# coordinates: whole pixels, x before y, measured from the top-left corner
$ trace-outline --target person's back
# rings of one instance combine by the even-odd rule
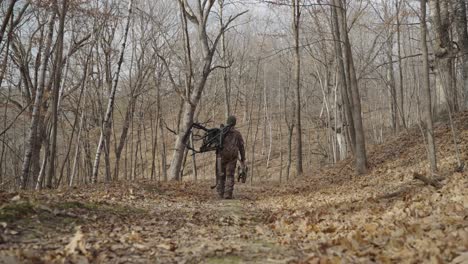
[[[233,127],[231,127],[228,132],[224,135],[223,142],[223,147],[219,154],[223,160],[224,161],[228,161],[237,160],[238,158],[239,152],[243,152],[244,144],[243,139],[239,131],[238,131]]]
[[[229,116],[227,124],[229,127],[229,129],[226,133],[223,138],[222,148],[217,152],[217,190],[220,198],[232,199],[233,192],[234,186],[234,173],[236,168],[237,160],[240,153],[241,166],[245,167],[245,153],[244,142],[242,136],[239,131],[234,128],[236,124],[236,120],[234,116]]]

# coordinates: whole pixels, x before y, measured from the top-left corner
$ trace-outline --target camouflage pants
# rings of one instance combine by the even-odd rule
[[[221,199],[222,198],[228,198],[228,199],[232,198],[234,188],[235,180],[234,176],[236,167],[237,160],[226,161],[220,158],[217,158],[218,168],[218,174],[217,191]]]

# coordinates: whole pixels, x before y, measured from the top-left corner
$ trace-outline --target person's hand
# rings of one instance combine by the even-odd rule
[[[246,167],[246,161],[241,161],[241,168],[244,170]]]

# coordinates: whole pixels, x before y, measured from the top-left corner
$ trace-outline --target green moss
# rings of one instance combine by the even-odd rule
[[[212,264],[232,264],[243,263],[242,258],[238,256],[234,255],[226,255],[228,256],[216,257],[211,257],[205,260],[207,261],[203,263]]]
[[[159,184],[146,184],[141,186],[142,189],[149,193],[156,194],[160,195],[165,193],[165,192],[161,187]]]
[[[81,203],[77,201],[68,201],[66,202],[59,203],[55,206],[59,209],[63,210],[67,209],[80,208],[85,208],[83,203]]]
[[[0,222],[14,223],[26,225],[27,226],[38,220],[46,227],[60,227],[77,224],[83,221],[81,217],[69,216],[66,214],[56,214],[55,210],[69,212],[73,213],[73,209],[80,209],[98,215],[108,215],[127,216],[146,213],[141,209],[119,205],[112,205],[101,203],[85,202],[71,201],[61,202],[54,204],[48,204],[47,207],[51,209],[45,209],[39,205],[31,202],[32,201],[20,201],[5,204],[0,207]],[[74,212],[76,216],[81,214]]]
[[[84,203],[76,201],[68,201],[66,202],[59,203],[55,205],[58,208],[63,210],[72,209],[76,208],[85,209],[92,212],[99,213],[103,213],[119,215],[123,216],[127,215],[134,214],[144,213],[145,211],[141,209],[130,207],[119,205],[112,205],[99,203],[85,202]]]
[[[34,206],[29,202],[18,202],[16,203],[10,203],[5,205],[0,208],[0,221],[7,222],[11,222],[16,221],[29,215],[33,213],[34,213]]]

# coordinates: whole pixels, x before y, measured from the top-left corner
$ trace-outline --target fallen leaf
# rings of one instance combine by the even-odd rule
[[[460,255],[454,259],[452,260],[451,264],[464,264],[468,263],[468,251],[466,252],[465,252]]]
[[[65,248],[65,253],[68,255],[73,255],[78,249],[81,253],[86,254],[86,250],[84,244],[84,236],[82,232],[80,227],[78,225],[77,230],[67,246]]]

